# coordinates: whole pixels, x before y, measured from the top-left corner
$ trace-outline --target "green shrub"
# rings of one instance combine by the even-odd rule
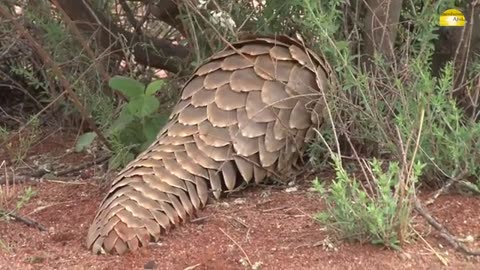
[[[348,174],[338,156],[334,156],[335,180],[328,187],[317,178],[313,182],[315,190],[319,192],[325,199],[327,208],[316,216],[319,221],[337,233],[342,238],[358,240],[362,242],[369,241],[374,244],[382,244],[389,247],[398,248],[400,241],[405,239],[409,235],[408,225],[411,219],[412,200],[415,190],[415,184],[421,174],[423,165],[419,163],[414,165],[412,175],[404,174],[404,171],[397,162],[390,162],[386,170],[382,169],[382,163],[375,159],[364,167],[365,171],[369,172],[367,184],[362,183],[353,176]]]
[[[401,18],[414,22],[414,29],[398,26],[397,39],[395,46],[396,58],[394,64],[387,62],[379,54],[374,57],[374,72],[367,71],[361,66],[357,50],[360,43],[361,24],[355,22],[346,29],[343,1],[328,2],[329,9],[323,1],[297,0],[296,5],[303,8],[303,17],[296,22],[307,36],[305,40],[313,40],[318,51],[324,54],[336,72],[339,89],[335,92],[326,93],[328,109],[332,116],[321,129],[319,139],[310,146],[311,159],[316,166],[325,166],[333,157],[336,179],[329,190],[317,180],[315,186],[325,198],[328,208],[319,215],[320,219],[344,237],[383,244],[394,247],[407,236],[411,207],[410,203],[416,187],[427,181],[443,184],[446,179],[458,180],[470,176],[478,181],[474,184],[479,185],[480,167],[480,124],[468,119],[452,94],[454,77],[452,63],[447,64],[435,77],[431,69],[438,32],[438,17],[441,11],[453,6],[452,1],[438,1],[431,5],[422,5],[417,1],[407,1]],[[357,166],[368,172],[370,191],[366,191],[364,184],[348,174],[346,169],[338,157],[343,155],[336,150],[342,149],[338,142],[349,144],[355,149],[353,157],[384,159],[389,170],[381,171],[377,160],[365,167],[360,158]],[[408,205],[397,197],[399,183],[407,183],[404,196]],[[478,72],[478,63],[474,63],[471,72]],[[472,80],[468,87],[475,87]]]
[[[117,117],[105,130],[106,135],[112,145],[114,156],[109,164],[114,168],[125,165],[130,161],[139,153],[147,148],[156,138],[158,132],[168,119],[168,115],[159,113],[160,103],[155,94],[164,86],[164,81],[160,80],[151,81],[147,86],[138,81],[127,77],[120,76],[116,76],[111,78],[108,86],[122,93],[128,100],[121,110]],[[96,136],[95,132],[88,132],[79,137],[76,147],[76,151],[81,151],[87,147],[92,143]]]

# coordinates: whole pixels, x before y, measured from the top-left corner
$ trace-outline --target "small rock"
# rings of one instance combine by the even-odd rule
[[[258,261],[254,263],[251,267],[252,270],[260,270],[262,265],[263,265],[263,263]]]
[[[246,199],[244,198],[238,198],[234,200],[234,204],[238,205],[243,204],[247,203],[246,202]]]
[[[294,186],[292,187],[287,188],[286,187],[285,192],[290,193],[298,191],[298,186]]]
[[[231,207],[230,206],[227,202],[221,202],[219,205],[222,207],[227,208]]]
[[[158,247],[165,246],[165,243],[161,242],[149,242],[148,244],[150,248],[154,248]]]
[[[144,270],[156,270],[157,268],[157,263],[156,265],[155,261],[151,260],[144,264]]]
[[[458,239],[462,242],[467,243],[473,243],[475,241],[473,236],[471,235],[466,236],[465,238],[461,239]]]
[[[247,267],[249,266],[249,264],[247,260],[245,260],[247,259],[242,257],[239,261],[242,266]]]
[[[405,252],[401,252],[398,254],[401,259],[404,260],[411,260],[412,258],[411,254]]]

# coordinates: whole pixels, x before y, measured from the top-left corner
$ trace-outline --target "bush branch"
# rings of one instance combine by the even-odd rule
[[[60,83],[67,93],[68,97],[79,111],[84,119],[86,120],[90,127],[97,135],[100,140],[110,149],[112,148],[109,143],[100,131],[91,117],[87,110],[82,104],[69,83],[56,63],[52,59],[49,55],[38,43],[26,29],[16,21],[10,13],[0,6],[0,15],[6,18],[11,21],[15,28],[22,36],[26,38],[32,47],[43,61],[47,65],[51,67],[53,72],[60,82]]]
[[[94,11],[86,0],[71,1],[69,0],[56,0],[55,3],[64,10],[81,31],[90,34],[95,34],[100,46],[106,49],[111,47],[111,52],[121,57],[125,58],[120,37],[126,38],[128,44],[131,44],[130,48],[137,62],[142,64],[176,73],[180,71],[182,64],[189,56],[189,51],[186,47],[179,45],[173,45],[170,41],[163,39],[157,39],[145,36],[141,36],[127,31],[115,24],[106,15]]]
[[[435,228],[439,232],[441,237],[447,241],[454,249],[460,251],[466,255],[473,256],[480,256],[480,251],[474,251],[470,250],[460,243],[456,239],[448,230],[431,215],[428,212],[423,206],[417,197],[415,195],[414,200],[414,206],[416,211],[427,220],[428,223]]]
[[[15,213],[12,211],[7,211],[3,209],[0,209],[0,215],[6,216],[12,218],[29,226],[36,228],[41,231],[47,231],[47,228],[43,225],[34,220],[31,219],[20,215]]]

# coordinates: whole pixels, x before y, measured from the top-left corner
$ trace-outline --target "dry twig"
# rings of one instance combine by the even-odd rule
[[[247,254],[243,248],[229,235],[221,228],[219,228],[221,232],[227,236],[241,251],[244,254],[245,258],[247,261],[250,267],[251,266],[252,266],[251,262]]]
[[[459,242],[449,231],[430,214],[428,212],[423,206],[417,197],[414,197],[414,205],[415,209],[420,215],[426,219],[429,224],[435,228],[439,232],[441,237],[447,241],[454,249],[459,251],[466,255],[473,256],[480,256],[480,251],[474,251],[470,250]]]
[[[52,174],[57,177],[67,175],[87,168],[95,165],[100,164],[108,160],[111,157],[108,155],[104,156],[94,159],[96,160],[86,162],[77,166],[62,170],[58,171],[54,171],[41,168],[30,173],[21,175],[15,175],[15,179],[17,183],[25,182],[29,180],[35,180],[41,178],[47,174]],[[6,183],[7,179],[7,175],[3,176],[0,176],[0,184]]]
[[[10,217],[29,226],[39,229],[41,231],[47,231],[47,228],[38,222],[28,218],[15,213],[12,211],[7,211],[3,209],[0,209],[0,215]]]

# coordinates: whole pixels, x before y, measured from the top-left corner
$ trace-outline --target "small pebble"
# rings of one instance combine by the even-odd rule
[[[246,202],[246,199],[244,198],[238,198],[234,200],[234,204],[238,205],[243,204],[247,203]]]
[[[290,187],[285,189],[285,192],[289,193],[298,191],[298,186],[293,186],[295,187]]]
[[[144,270],[156,270],[157,268],[157,263],[156,265],[155,261],[151,260],[144,264]]]

